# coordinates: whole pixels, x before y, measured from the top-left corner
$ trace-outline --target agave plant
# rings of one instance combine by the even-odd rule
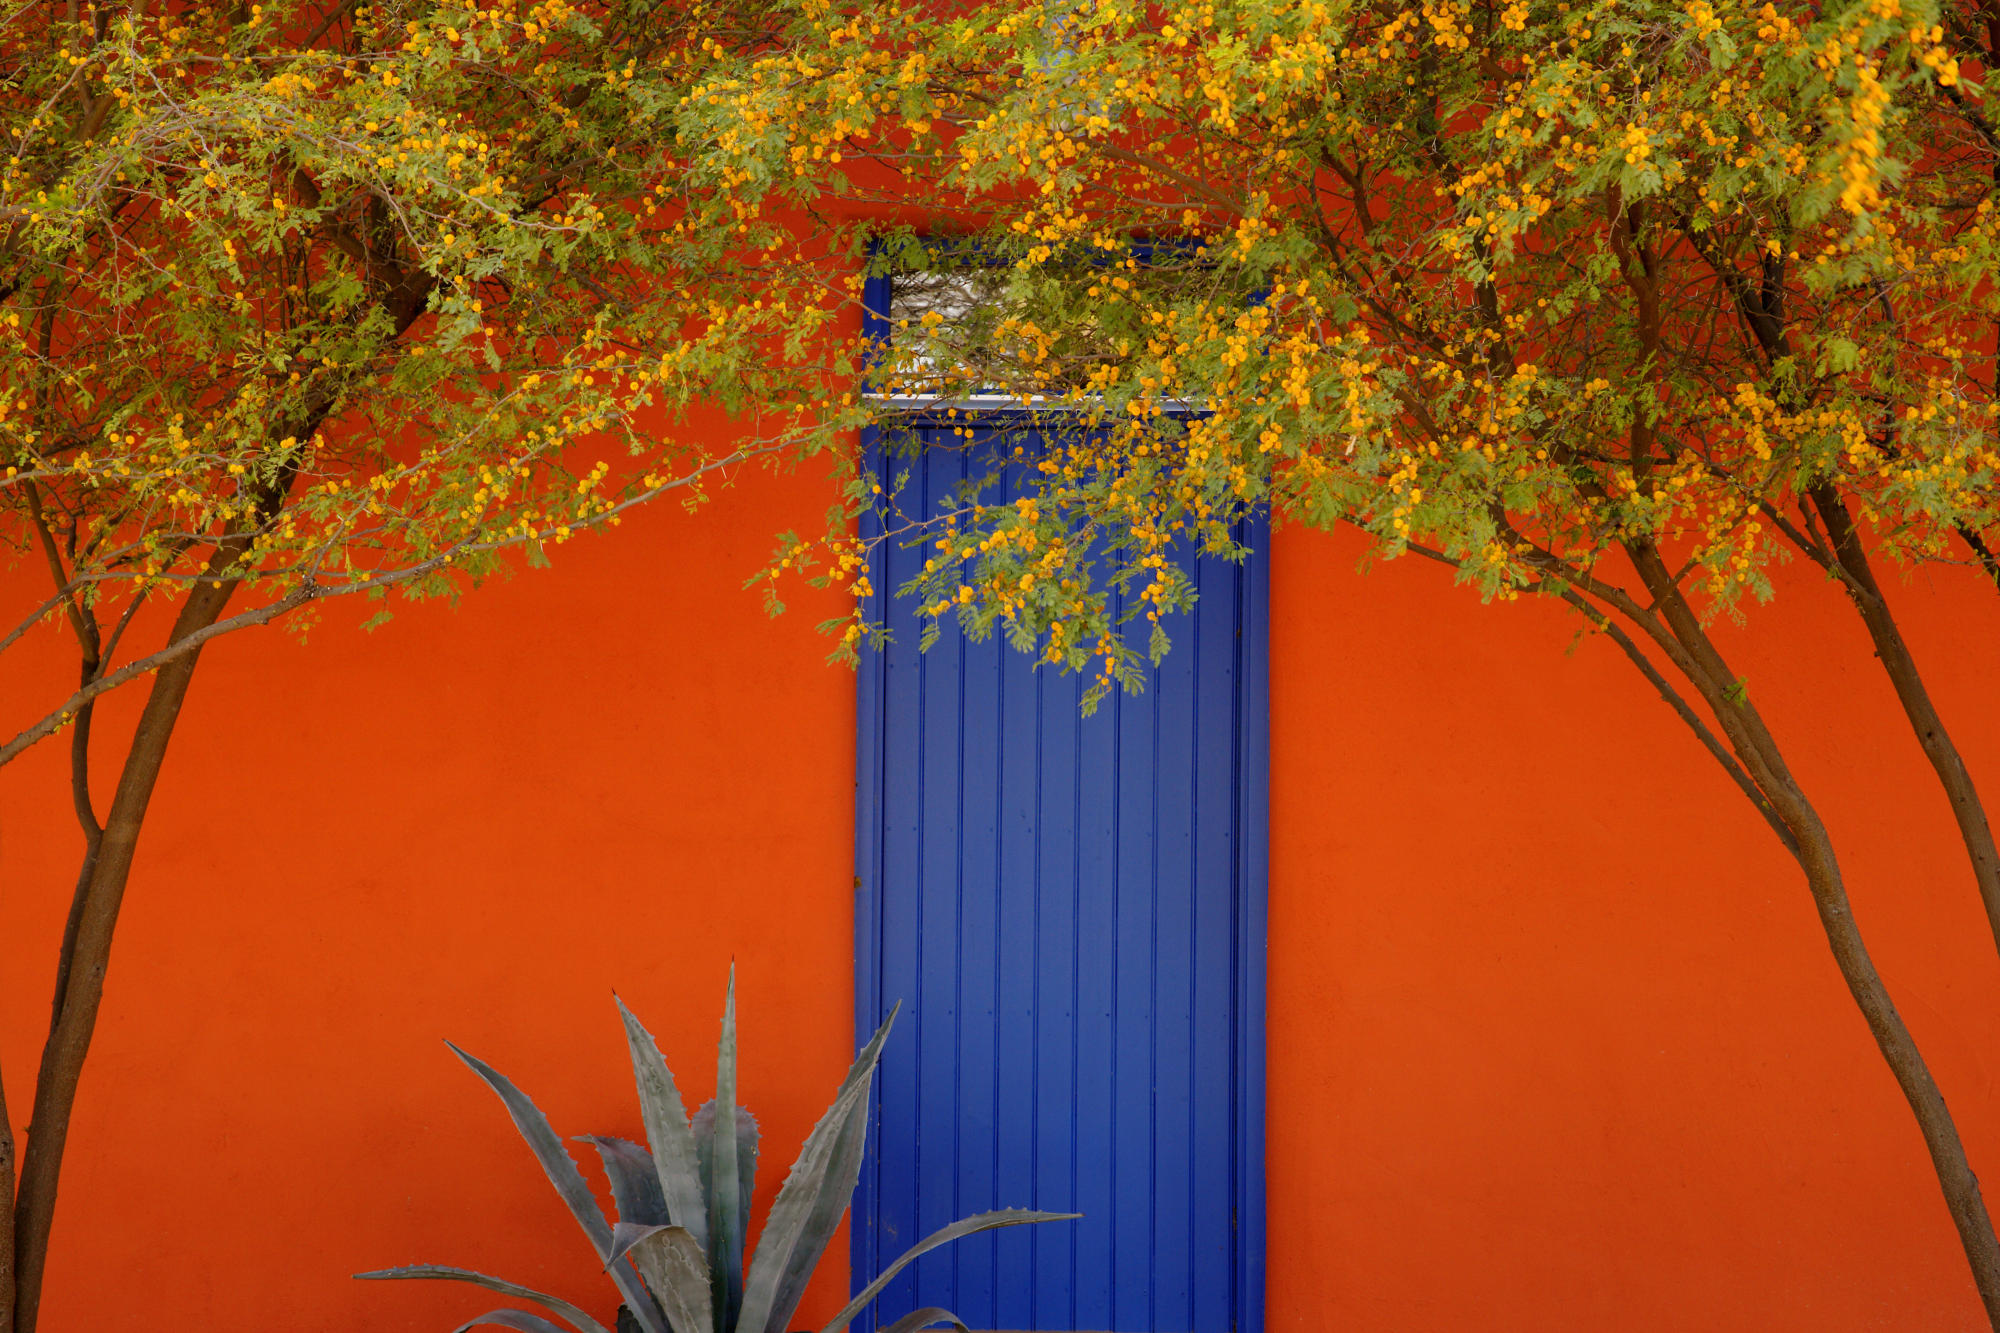
[[[610,1136],[578,1136],[597,1150],[610,1185],[619,1220],[608,1223],[577,1165],[538,1108],[503,1075],[454,1045],[449,1048],[495,1092],[590,1242],[621,1296],[621,1319],[645,1333],[784,1333],[859,1181],[872,1076],[896,1015],[893,1010],[856,1058],[830,1107],[809,1135],[770,1211],[747,1272],[744,1263],[758,1148],[757,1123],[737,1102],[737,1046],[732,968],[719,1045],[716,1095],[690,1119],[656,1042],[619,1000],[648,1145]],[[966,1217],[926,1237],[890,1265],[825,1326],[823,1333],[839,1333],[915,1258],[960,1237],[996,1228],[1079,1216],[1012,1209]],[[475,1271],[440,1265],[416,1265],[357,1274],[360,1279],[445,1279],[462,1281],[539,1305],[580,1333],[610,1333],[601,1323],[571,1302]],[[528,1333],[566,1333],[561,1323],[525,1310],[503,1307],[459,1326],[496,1325]],[[885,1333],[910,1333],[942,1323],[965,1329],[952,1313],[932,1306],[898,1319]]]

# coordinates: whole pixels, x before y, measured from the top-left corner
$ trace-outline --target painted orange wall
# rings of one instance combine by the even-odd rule
[[[268,630],[225,641],[206,656],[141,852],[72,1144],[46,1330],[443,1330],[491,1302],[445,1287],[360,1286],[346,1273],[408,1260],[457,1261],[609,1305],[580,1240],[492,1100],[441,1046],[448,1035],[518,1079],[564,1131],[639,1131],[609,993],[616,985],[703,1094],[727,959],[739,960],[748,1099],[765,1119],[765,1203],[849,1054],[853,678],[824,664],[810,606],[773,623],[740,585],[778,529],[813,522],[824,495],[811,481],[754,478],[695,516],[662,507],[453,608],[417,607],[369,636],[338,611],[303,646]],[[1414,562],[1356,575],[1354,547],[1288,531],[1274,541],[1270,1276],[1274,1329],[1975,1329],[1979,1313],[1912,1126],[1825,958],[1806,895],[1761,824],[1606,644],[1564,655],[1572,625],[1547,607],[1484,608]],[[1937,798],[1861,642],[1826,588],[1802,582],[1763,618],[1743,665],[1842,837],[1862,921],[1981,1162],[2000,1175],[2000,973]],[[76,847],[56,750],[45,747],[0,774],[0,1051],[19,1129]],[[1898,594],[1937,691],[1996,793],[2000,717],[1985,693],[2000,603],[1972,588]],[[0,698],[41,697],[68,671],[53,637],[0,674]],[[1795,674],[1769,645],[1819,645],[1834,637],[1844,655]],[[831,1272],[806,1311],[825,1317],[845,1274]]]
[[[692,1096],[708,1096],[727,971],[737,958],[743,1095],[767,1134],[760,1192],[767,1203],[850,1059],[854,678],[826,664],[811,605],[773,622],[741,581],[766,560],[776,532],[821,518],[823,488],[754,474],[695,516],[663,503],[609,535],[564,546],[554,567],[490,585],[453,608],[423,605],[364,635],[359,607],[336,610],[302,647],[279,632],[251,631],[205,654],[140,850],[77,1118],[59,1212],[45,1333],[447,1331],[499,1299],[445,1284],[358,1284],[348,1273],[416,1261],[460,1263],[615,1310],[582,1238],[492,1096],[443,1046],[447,1036],[528,1090],[560,1132],[642,1135],[612,989],[646,1021]],[[53,747],[0,772],[0,995],[11,1112],[23,1120],[78,840]],[[810,1308],[830,1317],[845,1274],[821,1284]],[[0,697],[19,698],[25,672],[0,680]]]

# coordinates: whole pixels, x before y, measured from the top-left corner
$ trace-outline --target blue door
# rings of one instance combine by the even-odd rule
[[[923,1304],[950,1307],[975,1330],[1114,1330],[1118,1333],[1253,1333],[1262,1326],[1265,763],[1265,568],[1261,551],[1242,564],[1205,558],[1193,564],[1200,600],[1170,626],[1175,646],[1142,695],[1113,693],[1090,718],[1080,716],[1080,680],[1041,668],[998,640],[971,644],[952,629],[926,654],[909,598],[890,598],[891,647],[864,660],[860,683],[857,856],[857,1029],[866,1033],[900,999],[904,1012],[884,1055],[852,1240],[857,1288],[919,1238],[961,1216],[1003,1206],[1082,1212],[1084,1219],[977,1236],[925,1257],[893,1283],[876,1309],[882,1325]],[[944,426],[918,461],[896,460],[906,512],[933,512],[965,477],[964,441]],[[891,547],[876,564],[875,587],[893,593],[922,565],[924,550]]]

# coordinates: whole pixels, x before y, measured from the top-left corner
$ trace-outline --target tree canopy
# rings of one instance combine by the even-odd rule
[[[978,309],[918,328],[879,384],[950,396],[980,378],[1037,403],[1083,406],[1097,430],[1042,468],[1042,495],[975,516],[974,605],[1058,634],[1071,613],[1085,547],[1062,537],[1079,519],[1162,586],[1175,579],[1130,532],[1135,518],[1226,546],[1229,524],[1250,505],[1313,523],[1357,522],[1393,551],[1435,551],[1487,595],[1588,588],[1627,541],[1673,549],[1677,583],[1712,612],[1770,595],[1773,562],[1801,555],[1825,565],[1838,541],[1810,497],[1841,497],[1881,549],[1902,558],[1994,563],[1994,173],[2000,154],[1964,59],[1984,68],[1983,11],[1884,1],[1827,10],[1694,3],[1302,4],[799,7],[784,48],[744,58],[697,88],[695,112],[758,186],[796,197],[925,198],[930,246],[897,232],[879,253],[885,267],[980,269]]]
[[[554,545],[632,505],[770,448],[770,439],[680,428],[677,417],[692,401],[783,414],[801,385],[776,373],[815,335],[829,308],[802,284],[818,277],[754,267],[762,232],[725,173],[693,176],[669,132],[693,73],[726,44],[758,41],[769,22],[752,7],[278,3],[263,6],[72,6],[66,19],[21,10],[7,39],[12,155],[0,180],[5,346],[0,362],[0,492],[56,575],[54,605],[115,611],[217,575],[248,580],[281,612],[352,591],[442,593],[494,568],[497,551]],[[3,758],[75,714],[76,702],[0,752]]]

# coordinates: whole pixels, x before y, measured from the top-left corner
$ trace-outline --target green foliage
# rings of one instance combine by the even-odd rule
[[[533,1103],[494,1069],[453,1046],[453,1051],[495,1091],[616,1285],[625,1314],[644,1333],[785,1333],[859,1179],[873,1075],[895,1017],[894,1011],[857,1056],[829,1108],[809,1135],[771,1208],[748,1270],[744,1264],[759,1143],[756,1122],[735,1100],[737,1052],[732,972],[718,1053],[717,1096],[688,1118],[674,1079],[649,1032],[619,1002],[650,1148],[611,1136],[583,1136],[598,1152],[617,1208],[616,1223],[607,1221],[573,1159]],[[984,1230],[1077,1216],[1004,1209],[971,1217],[939,1230],[907,1251],[827,1325],[822,1333],[838,1333],[913,1259],[952,1240]],[[606,1333],[603,1326],[569,1302],[473,1271],[435,1264],[359,1273],[362,1279],[444,1279],[468,1282],[511,1297],[535,1302],[579,1333]],[[472,1321],[540,1333],[561,1333],[561,1326],[524,1311],[502,1308]],[[964,1328],[949,1312],[931,1307],[896,1322],[896,1333],[947,1323]]]
[[[1661,551],[1699,615],[1729,614],[1769,595],[1776,561],[1833,559],[1818,508],[1838,501],[1896,558],[1987,565],[2000,527],[1994,322],[2000,315],[2000,134],[1983,79],[2000,54],[1983,10],[1938,0],[1857,0],[1825,7],[1746,0],[1172,0],[1163,4],[799,4],[770,47],[716,69],[691,95],[711,136],[757,162],[752,190],[925,202],[921,223],[874,231],[880,271],[958,275],[979,299],[928,314],[888,310],[893,346],[877,351],[875,388],[947,402],[981,392],[1067,413],[1078,426],[999,502],[992,486],[926,506],[857,486],[849,511],[876,509],[885,540],[923,542],[934,563],[905,591],[934,622],[1005,634],[1051,664],[1133,682],[1184,593],[1166,549],[1177,542],[1228,550],[1244,514],[1364,529],[1385,553],[1438,557],[1485,597],[1602,597],[1634,547]],[[861,561],[838,525],[823,545],[842,584]],[[864,604],[846,642],[864,642],[882,623]],[[848,415],[895,424],[888,398]]]
[[[761,42],[773,12],[760,0],[666,7],[639,0],[268,0],[246,5],[17,7],[0,20],[0,98],[10,130],[0,183],[0,546],[51,565],[57,598],[111,621],[146,599],[179,599],[202,578],[243,585],[296,619],[338,595],[455,595],[523,550],[527,561],[662,494],[693,500],[734,465],[778,451],[775,433],[688,428],[689,410],[807,411],[825,385],[798,370],[826,329],[818,275],[759,262],[786,229],[743,208],[738,180],[682,106],[702,71]]]

